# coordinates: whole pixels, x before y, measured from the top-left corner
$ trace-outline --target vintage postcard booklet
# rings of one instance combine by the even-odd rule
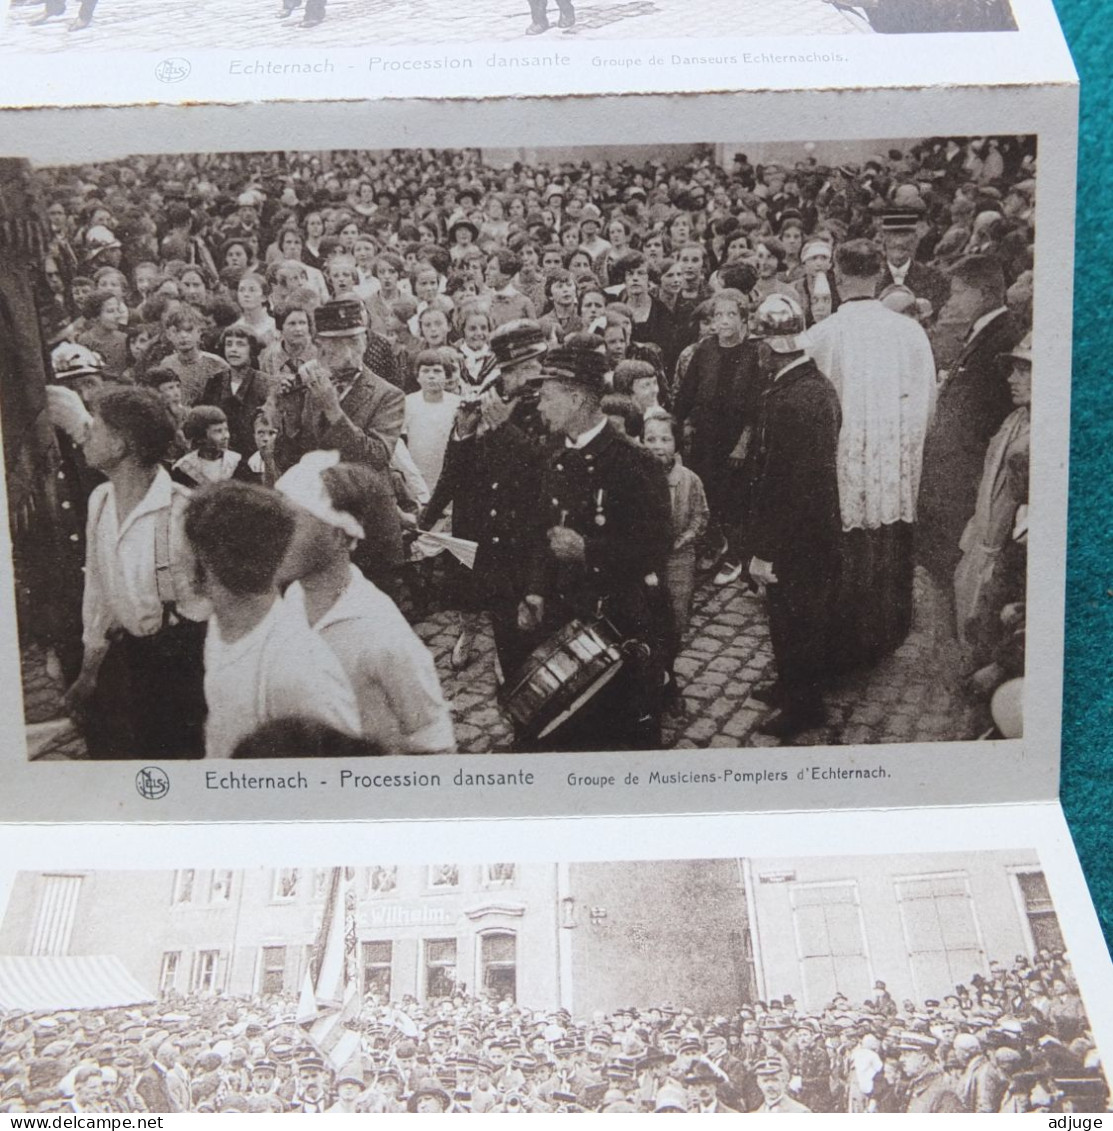
[[[12,0],[0,23],[0,397],[7,519],[0,563],[0,770],[7,908],[0,926],[0,999],[24,1105],[36,1082],[68,1102],[146,1104],[149,1110],[555,1110],[985,1110],[1104,1111],[1109,1097],[1099,1057],[1110,967],[1058,806],[1078,80],[1046,0],[818,0],[475,3],[456,13],[405,0],[251,0],[219,14],[116,0]],[[77,1092],[86,1042],[130,1045],[127,1063]]]

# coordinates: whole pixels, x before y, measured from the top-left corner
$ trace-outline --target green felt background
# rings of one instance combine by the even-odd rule
[[[1111,730],[1113,723],[1113,691],[1108,674],[1113,624],[1113,564],[1110,560],[1110,534],[1113,524],[1109,495],[1113,479],[1113,399],[1110,395],[1113,324],[1104,301],[1113,253],[1113,230],[1106,211],[1113,192],[1113,133],[1110,122],[1113,100],[1108,54],[1111,9],[1105,0],[1055,0],[1081,79],[1082,101],[1079,152],[1079,203],[1077,221],[1071,463],[1071,492],[1068,561],[1062,800],[1108,943],[1113,943],[1113,768]]]

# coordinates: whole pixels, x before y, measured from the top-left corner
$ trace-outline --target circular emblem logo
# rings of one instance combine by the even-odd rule
[[[170,786],[170,780],[165,771],[158,767],[144,767],[136,774],[136,784],[137,792],[144,798],[150,800],[159,800],[168,793]]]
[[[181,82],[189,76],[191,69],[189,61],[183,58],[170,58],[162,61],[156,66],[155,73],[157,79],[164,83],[174,83]]]

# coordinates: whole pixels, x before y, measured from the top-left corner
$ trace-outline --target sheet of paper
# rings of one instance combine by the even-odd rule
[[[142,1053],[169,1044],[192,1087],[192,1110],[239,1109],[273,1062],[285,1103],[315,1100],[309,1053],[359,1084],[361,1103],[382,1103],[398,1071],[405,1096],[431,1088],[464,1110],[639,1110],[719,1104],[741,1111],[787,1100],[818,1111],[901,1110],[901,1091],[913,1077],[911,1110],[928,1099],[958,1111],[960,1093],[994,1109],[1104,1112],[1108,1090],[1099,1054],[1113,1040],[1112,971],[1058,807],[1037,805],[901,812],[409,825],[164,826],[156,837],[136,826],[0,829],[6,871],[0,889],[0,1006],[28,1011],[11,1031],[19,1075],[50,1036],[53,1070],[65,1089],[84,1054],[83,1031]],[[515,1070],[495,1068],[519,1041]],[[830,1072],[810,1070],[826,1056]]]

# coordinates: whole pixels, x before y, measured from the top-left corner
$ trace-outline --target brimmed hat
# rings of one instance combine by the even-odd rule
[[[787,1070],[787,1064],[783,1058],[775,1056],[764,1058],[757,1063],[754,1068],[754,1074],[759,1077],[764,1076],[778,1076]]]
[[[805,318],[802,306],[798,301],[787,295],[777,293],[767,296],[760,304],[756,312],[755,333],[766,339],[770,348],[779,353],[795,352],[797,348],[795,337],[805,331]]]
[[[122,245],[109,228],[101,225],[95,225],[86,231],[85,240],[85,256],[87,260],[92,260],[106,251],[120,249]]]
[[[59,382],[64,382],[85,376],[103,376],[104,364],[100,355],[84,346],[69,342],[62,342],[51,352],[51,364],[55,380]]]
[[[924,1033],[912,1031],[905,1031],[900,1034],[898,1045],[899,1051],[913,1051],[922,1052],[933,1056],[938,1046],[938,1041],[928,1033]]]
[[[719,1085],[730,1082],[727,1075],[710,1062],[704,1059],[695,1061],[684,1079],[684,1083],[690,1085],[697,1085],[703,1083],[712,1083]]]
[[[429,1096],[436,1098],[443,1106],[445,1112],[452,1106],[453,1100],[451,1094],[433,1080],[429,1080],[421,1082],[408,1098],[406,1102],[408,1111],[416,1114],[418,1105],[422,1098]]]
[[[1030,330],[1012,350],[1002,354],[1001,356],[1011,358],[1032,364],[1032,333]]]
[[[920,220],[920,214],[913,210],[907,209],[893,209],[882,214],[880,220],[880,228],[883,233],[890,233],[914,231]]]
[[[553,380],[585,388],[601,396],[606,390],[607,361],[604,356],[596,351],[580,348],[559,347],[548,352],[541,374],[532,379],[534,384]]]
[[[342,337],[351,337],[365,332],[364,309],[362,302],[357,299],[334,299],[319,306],[313,313],[317,338]]]
[[[538,323],[527,319],[520,319],[502,325],[491,335],[490,342],[491,349],[500,366],[504,369],[520,363],[542,357],[548,349],[546,338]]]

